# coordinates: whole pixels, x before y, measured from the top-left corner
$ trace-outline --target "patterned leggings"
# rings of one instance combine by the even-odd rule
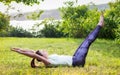
[[[98,25],[87,37],[83,42],[78,48],[74,54],[73,57],[73,61],[72,65],[75,67],[76,66],[80,66],[84,67],[86,57],[90,46],[94,41],[96,39],[101,28],[102,27]]]

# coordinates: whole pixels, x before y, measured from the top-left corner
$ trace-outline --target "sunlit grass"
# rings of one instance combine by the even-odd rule
[[[61,38],[0,38],[0,75],[119,75],[120,73],[120,47],[113,42],[115,41],[110,40],[98,39],[94,42],[90,48],[88,55],[86,59],[86,63],[84,68],[78,67],[63,67],[51,68],[47,68],[43,67],[34,69],[30,67],[30,62],[31,58],[27,57],[11,51],[10,50],[11,47],[19,47],[29,49],[35,49],[33,50],[43,49],[47,50],[50,54],[54,53],[61,54],[73,55],[75,51],[79,45],[83,40],[83,39],[62,38]]]

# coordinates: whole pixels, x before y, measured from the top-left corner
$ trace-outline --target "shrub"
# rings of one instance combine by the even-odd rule
[[[54,20],[53,18],[49,18],[42,21],[41,23],[38,24],[36,24],[37,28],[40,28],[41,25],[44,25],[43,28],[39,30],[38,32],[36,32],[37,34],[36,34],[36,37],[63,37],[63,32],[62,32],[63,28],[60,27],[61,22],[59,21]],[[37,29],[35,28],[35,29]]]
[[[62,7],[60,10],[62,15],[62,19],[63,19],[62,25],[64,29],[63,32],[64,30],[64,34],[68,34],[70,38],[71,37],[76,37],[74,38],[79,37],[77,38],[81,37],[84,37],[93,30],[98,22],[99,18],[99,13],[98,9],[95,8],[90,10],[89,8],[88,10],[88,7],[84,5],[80,6],[75,6],[77,7],[72,6],[75,4],[71,2],[68,2],[67,6],[66,7]],[[103,27],[99,35],[100,38],[115,39],[117,35],[117,38],[119,34],[115,32],[118,31],[118,25],[120,25],[120,17],[119,19],[120,11],[120,2],[119,0],[115,0],[117,1],[113,3],[109,3],[110,9],[106,10],[105,9],[104,15],[105,13],[105,24],[104,29]]]
[[[9,30],[9,36],[14,37],[33,37],[32,33],[31,33],[27,31],[22,28],[18,27],[10,27]]]
[[[68,7],[63,7],[59,10],[62,12],[62,18],[63,20],[62,25],[64,29],[63,31],[66,36],[66,34],[70,37],[83,37],[84,35],[83,31],[84,33],[84,29],[81,24],[83,23],[86,18],[86,13],[88,10],[86,6],[82,6],[74,7],[71,5],[69,6],[68,4]]]
[[[113,39],[117,38],[115,37],[118,36],[118,33],[115,32],[118,31],[118,28],[120,24],[120,18],[119,17],[120,13],[119,9],[120,11],[120,1],[115,0],[117,1],[113,3],[109,3],[110,9],[106,10],[105,13],[105,26],[102,31],[101,33],[101,37],[112,39]]]
[[[9,27],[9,20],[10,20],[8,15],[6,15],[0,12],[0,31],[1,31],[7,28],[8,25]]]
[[[73,5],[71,2],[68,2],[67,7],[63,7],[60,9],[62,17],[63,20],[62,25],[64,29],[63,32],[64,30],[64,34],[68,34],[70,38],[71,37],[76,37],[74,38],[84,37],[90,33],[90,31],[94,28],[98,21],[98,11],[96,9],[92,10],[89,10],[88,6],[82,5],[81,7],[80,5],[75,7]]]
[[[116,37],[115,42],[120,45],[120,23],[119,26],[117,30],[116,31]]]

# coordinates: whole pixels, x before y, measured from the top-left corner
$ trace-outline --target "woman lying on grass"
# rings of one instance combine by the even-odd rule
[[[86,57],[90,46],[94,41],[96,39],[99,32],[102,27],[103,27],[104,23],[104,19],[103,14],[101,14],[100,19],[96,27],[87,37],[83,42],[78,48],[74,54],[73,56],[63,55],[59,55],[55,54],[51,55],[48,56],[48,55],[47,51],[45,51],[39,50],[35,52],[36,51],[22,49],[20,48],[12,48],[11,50],[27,56],[33,58],[31,62],[31,67],[36,68],[34,67],[39,67],[37,66],[36,66],[34,61],[35,61],[36,58],[38,60],[36,61],[43,62],[46,67],[53,66],[53,67],[56,66],[60,66],[58,65],[65,66],[75,66],[73,67],[77,66],[81,66],[84,67]]]

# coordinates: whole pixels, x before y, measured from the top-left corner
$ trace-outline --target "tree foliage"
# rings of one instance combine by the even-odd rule
[[[18,27],[14,27],[10,26],[9,29],[8,36],[13,37],[33,37],[33,34],[22,28]]]
[[[113,3],[109,3],[110,7],[110,10],[108,10],[108,14],[112,17],[110,17],[114,22],[114,26],[116,26],[116,28],[114,30],[116,37],[115,35],[117,44],[119,44],[120,46],[120,0],[115,0],[117,1]]]
[[[109,3],[110,9],[106,10],[105,13],[105,26],[101,33],[101,37],[115,39],[116,37],[116,31],[117,31],[120,24],[120,1],[119,0],[115,0],[117,1],[113,3]]]
[[[39,19],[39,18],[44,11],[42,10],[38,12],[34,12],[28,15],[27,16],[28,19],[36,20]]]
[[[33,29],[39,28],[40,29],[36,32],[35,36],[36,34],[36,37],[62,37],[63,35],[62,28],[60,27],[60,23],[62,22],[58,21],[57,21],[52,18],[48,18],[44,19],[41,23],[35,24],[35,25]],[[41,30],[41,25],[43,25],[43,27]]]
[[[27,5],[39,4],[41,2],[39,1],[43,1],[45,0],[0,0],[0,2],[3,2],[5,4],[9,4],[13,1],[17,2],[18,3],[22,2],[23,3]]]
[[[95,23],[97,22],[96,18],[98,18],[97,15],[98,17],[98,12],[95,11],[97,10],[92,10],[92,11],[88,9],[88,7],[84,5],[80,6],[80,5],[75,7],[73,6],[73,2],[64,3],[67,5],[67,7],[63,7],[60,9],[61,11],[63,21],[62,25],[64,29],[64,33],[68,35],[70,36],[68,37],[78,37],[76,38],[81,37],[85,37],[90,31],[94,26],[94,22]],[[89,27],[90,29],[87,28]],[[94,16],[93,14],[94,12]]]
[[[0,32],[0,37],[34,37],[34,35],[30,32],[20,27],[15,27],[8,25],[10,26],[8,26],[3,30]]]
[[[10,19],[8,15],[2,14],[0,11],[0,31],[4,30],[8,25],[9,27],[9,21]]]
[[[61,11],[63,21],[62,25],[64,29],[65,30],[63,30],[65,34],[67,34],[71,37],[84,37],[89,34],[91,30],[92,31],[95,27],[99,19],[99,15],[100,13],[97,8],[92,9],[88,9],[88,6],[83,5],[81,6],[72,6],[75,4],[72,2],[68,2],[67,4],[66,2],[66,7],[63,7],[60,9]],[[118,29],[120,26],[119,27],[120,23],[120,2],[119,0],[115,0],[117,1],[113,3],[109,3],[110,8],[104,11],[105,19],[105,25],[102,29],[99,37],[104,38],[115,39],[116,37],[119,38],[118,35],[119,37],[119,29]]]

